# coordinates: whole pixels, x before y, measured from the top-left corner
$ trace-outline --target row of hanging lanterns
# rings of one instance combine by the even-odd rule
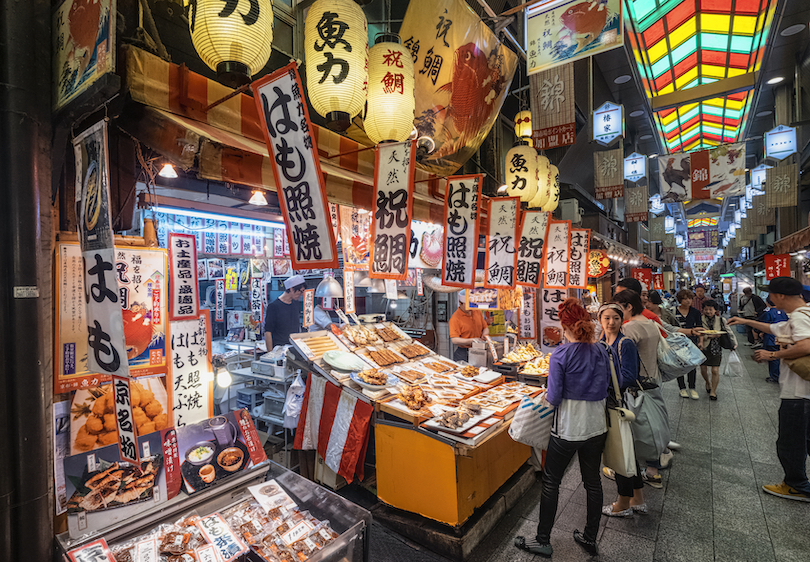
[[[519,196],[522,202],[526,202],[529,208],[538,209],[548,212],[552,212],[557,208],[559,201],[559,171],[546,157],[537,153],[530,143],[531,135],[531,111],[520,111],[515,118],[515,132],[519,139],[518,143],[507,152],[505,166],[506,195],[513,197]]]

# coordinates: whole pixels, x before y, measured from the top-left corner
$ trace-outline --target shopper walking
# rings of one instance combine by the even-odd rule
[[[596,543],[603,497],[599,472],[607,431],[605,411],[610,368],[608,354],[602,345],[594,342],[594,326],[589,315],[577,299],[569,298],[559,305],[559,317],[567,343],[560,346],[550,356],[546,400],[556,407],[543,473],[539,523],[534,541],[521,536],[515,538],[515,546],[545,557],[551,557],[553,550],[549,539],[558,507],[559,489],[563,476],[575,453],[578,454],[581,477],[587,493],[587,522],[583,532],[574,531],[574,540],[590,554],[599,554]]]
[[[745,287],[739,301],[739,311],[742,317],[749,320],[755,321],[766,307],[765,303],[759,295],[754,294],[750,287]],[[755,341],[752,328],[746,324],[746,328],[749,345],[754,345]]]
[[[702,325],[704,329],[702,336],[702,348],[707,359],[701,366],[701,373],[706,385],[706,389],[711,401],[717,401],[717,389],[719,382],[719,370],[722,360],[722,347],[719,340],[723,334],[718,332],[725,332],[731,340],[735,350],[737,344],[735,335],[718,314],[718,304],[713,300],[706,300],[703,304]],[[709,368],[711,368],[711,379],[709,375]]]
[[[786,322],[788,318],[784,311],[780,310],[774,306],[769,296],[766,300],[767,307],[758,318],[757,321],[762,323],[771,324],[779,322]],[[764,351],[772,352],[779,351],[775,336],[770,333],[757,331],[761,336]],[[769,376],[765,378],[766,382],[779,383],[780,360],[776,359],[768,360]]]
[[[703,306],[703,302],[707,299],[705,293],[705,288],[703,284],[699,284],[694,287],[694,294],[692,306],[701,312]]]
[[[729,321],[730,325],[742,324],[775,336],[781,348],[777,351],[757,350],[754,357],[759,362],[781,359],[779,380],[781,405],[779,409],[778,436],[776,443],[777,455],[785,474],[783,483],[764,485],[763,489],[766,493],[788,499],[810,502],[810,482],[807,477],[806,464],[810,446],[810,381],[803,379],[791,369],[786,360],[798,359],[810,355],[810,310],[802,297],[802,286],[800,282],[789,277],[777,277],[771,281],[768,287],[769,297],[776,307],[787,313],[789,321],[767,324],[748,319],[733,318]]]
[[[691,305],[694,303],[694,295],[689,289],[682,289],[676,295],[679,305],[674,312],[681,327],[693,331],[689,336],[695,345],[701,346],[701,337],[695,329],[702,327],[701,313]],[[688,391],[684,375],[679,377],[678,376],[677,380],[680,391],[680,395],[683,399],[689,397],[695,400],[700,399],[696,389],[696,370],[691,370],[686,377],[688,381]]]
[[[661,321],[674,327],[679,328],[681,327],[675,315],[668,309],[663,306],[663,300],[658,291],[653,290],[648,293],[647,301],[645,305],[647,309],[657,315]]]

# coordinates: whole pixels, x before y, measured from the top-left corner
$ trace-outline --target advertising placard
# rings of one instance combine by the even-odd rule
[[[442,267],[442,284],[453,287],[468,288],[474,287],[478,245],[479,204],[483,175],[454,176],[447,178],[445,193],[444,218],[445,233],[444,252],[444,259]]]
[[[489,288],[514,288],[518,255],[515,247],[518,228],[520,209],[520,197],[500,197],[496,198],[488,198],[488,230],[486,243],[485,264],[485,286]]]

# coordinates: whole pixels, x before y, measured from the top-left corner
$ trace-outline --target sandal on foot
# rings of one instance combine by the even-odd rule
[[[652,475],[648,474],[646,471],[642,471],[642,480],[649,485],[654,488],[660,489],[663,488],[662,478],[660,474]]]
[[[548,558],[552,557],[553,550],[550,543],[542,544],[535,539],[531,539],[527,540],[524,536],[516,536],[514,540],[514,544],[517,548]]]
[[[636,505],[631,505],[630,508],[634,513],[647,514],[648,514],[648,507],[646,503],[642,503],[644,504]]]
[[[580,545],[587,553],[593,556],[598,556],[598,549],[597,544],[595,540],[589,540],[585,538],[584,534],[577,530],[573,531],[573,537],[576,543]]]

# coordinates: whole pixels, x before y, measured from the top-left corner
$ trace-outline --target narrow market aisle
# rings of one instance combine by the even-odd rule
[[[602,517],[599,538],[600,560],[621,562],[670,561],[788,562],[808,560],[807,538],[810,534],[810,508],[807,504],[785,500],[764,494],[760,489],[763,484],[780,482],[783,475],[775,453],[775,442],[777,435],[778,385],[765,382],[768,367],[754,363],[751,348],[740,344],[739,354],[743,360],[743,372],[721,376],[717,402],[710,402],[699,373],[697,383],[700,400],[681,399],[675,382],[665,384],[664,389],[675,439],[681,446],[669,470],[663,471],[664,488],[660,490],[644,487],[650,515],[624,519]],[[513,547],[515,535],[533,536],[536,528],[541,488],[539,480],[526,496],[484,541],[472,557],[472,562],[518,562],[544,560]],[[585,492],[580,482],[578,466],[573,462],[562,484],[558,517],[552,536],[555,562],[578,561],[590,558],[572,539],[573,529],[583,529],[585,517]],[[616,484],[603,477],[605,504],[615,499]]]

